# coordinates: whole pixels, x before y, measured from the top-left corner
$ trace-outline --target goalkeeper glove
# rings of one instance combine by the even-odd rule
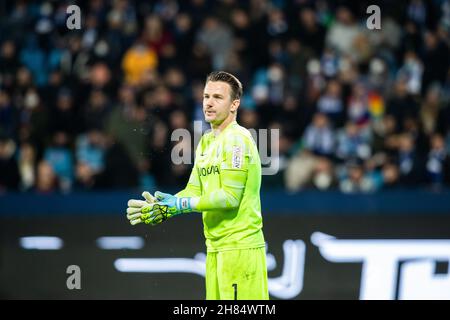
[[[156,200],[148,191],[144,191],[142,194],[145,200],[138,200],[132,199],[128,201],[127,216],[128,220],[129,220],[131,225],[135,225],[145,221],[141,219],[142,212],[141,212],[144,207],[152,207]]]
[[[183,213],[193,212],[192,204],[195,202],[193,198],[179,197],[157,191],[155,194],[156,199],[154,198],[147,192],[147,196],[143,194],[147,201],[137,200],[131,200],[128,202],[127,217],[133,226],[142,222],[146,224],[156,225],[164,221],[173,216]]]
[[[168,217],[174,216],[179,214],[192,212],[193,210],[194,199],[189,197],[179,197],[169,194],[158,191],[154,194],[157,201],[153,209],[154,211],[157,210],[167,211]]]

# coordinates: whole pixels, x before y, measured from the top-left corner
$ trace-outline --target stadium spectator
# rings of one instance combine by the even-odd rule
[[[192,49],[194,42],[195,38],[193,22],[191,16],[185,13],[180,13],[176,15],[173,27],[172,32],[174,39],[174,45],[176,45],[176,58],[179,62],[179,66],[186,69],[186,65],[190,62],[190,58],[192,55]]]
[[[429,85],[436,81],[442,85],[446,79],[448,70],[450,66],[450,58],[449,60],[450,50],[448,44],[446,44],[438,38],[437,34],[431,31],[426,31],[424,39],[424,49],[423,58],[424,71],[423,78],[424,90],[428,89]]]
[[[362,29],[358,25],[355,20],[353,14],[348,7],[341,6],[336,9],[336,20],[333,24],[328,30],[326,35],[326,39],[325,44],[329,47],[337,50],[339,54],[348,55],[353,56],[354,60],[358,57],[354,54],[356,53],[356,45],[357,39],[363,37]]]
[[[333,156],[335,143],[333,131],[329,124],[328,118],[323,113],[317,113],[314,117],[312,124],[306,128],[302,141],[303,146],[292,158],[289,162],[286,169],[285,174],[286,185],[289,190],[295,191],[305,187],[306,185],[310,184],[313,178],[313,174],[322,163],[330,160]]]
[[[298,15],[300,24],[295,23],[293,26],[294,30],[293,34],[298,35],[299,39],[303,45],[313,52],[317,57],[323,52],[326,29],[320,24],[316,14],[313,9],[307,7],[299,11]]]
[[[386,190],[387,190],[395,188],[398,188],[399,184],[399,177],[400,175],[398,166],[392,163],[385,163],[382,168],[382,183],[383,181],[382,188]]]
[[[52,193],[56,191],[58,187],[58,182],[51,165],[45,161],[40,161],[37,166],[37,178],[35,191],[39,194],[48,194]]]
[[[415,118],[418,116],[419,108],[418,104],[408,92],[407,81],[403,78],[401,78],[396,81],[393,95],[391,99],[387,102],[387,113],[391,115],[395,118],[396,126],[396,131],[403,131],[403,119],[408,117]]]
[[[0,16],[0,135],[18,146],[18,150],[2,159],[2,164],[11,169],[16,162],[18,175],[13,168],[2,175],[4,190],[69,190],[72,183],[61,182],[63,163],[79,151],[78,141],[83,141],[94,131],[102,136],[103,170],[75,156],[76,165],[66,166],[64,177],[71,176],[75,187],[88,188],[121,188],[146,185],[175,187],[189,170],[188,165],[169,165],[171,150],[178,145],[170,141],[172,130],[182,127],[196,133],[205,130],[192,124],[194,120],[203,120],[201,87],[205,76],[213,70],[222,68],[239,76],[247,93],[242,99],[240,121],[248,127],[280,129],[279,154],[280,173],[266,178],[267,186],[279,187],[281,179],[290,191],[311,188],[319,190],[339,189],[346,170],[345,164],[357,157],[364,161],[345,184],[345,190],[373,191],[405,186],[413,188],[446,185],[445,156],[450,151],[450,7],[447,1],[413,1],[382,4],[381,30],[366,29],[366,2],[298,1],[185,1],[75,1],[82,11],[82,29],[67,30],[67,4],[39,0],[32,3],[25,1],[4,3]],[[62,149],[54,147],[54,139],[61,131],[68,143]],[[371,189],[360,186],[363,180],[370,180]],[[317,122],[327,123],[322,128]]]
[[[14,156],[16,149],[16,145],[13,140],[3,136],[0,139],[0,192],[18,190],[20,178],[18,166]]]
[[[50,116],[49,131],[53,133],[61,131],[68,135],[72,138],[76,134],[82,129],[81,124],[78,118],[77,110],[75,110],[74,99],[73,94],[71,90],[67,88],[61,88],[58,93],[56,104],[56,108],[52,111]]]
[[[83,50],[81,39],[79,35],[74,34],[67,39],[68,43],[62,53],[60,68],[67,80],[75,82],[87,79],[89,70],[88,68],[88,64],[90,57],[89,53],[84,48]]]
[[[303,138],[304,144],[304,148],[308,150],[314,154],[321,156],[331,156],[334,151],[335,143],[335,139],[333,130],[326,115],[322,113],[317,113],[314,117],[311,125],[306,128]]]
[[[366,175],[364,168],[361,162],[357,161],[352,161],[347,164],[347,168],[348,174],[339,182],[339,186],[340,190],[344,193],[364,193],[371,192],[375,191],[375,186],[372,179]]]
[[[33,77],[35,83],[39,86],[44,86],[47,82],[48,70],[46,70],[47,61],[46,60],[46,55],[43,49],[39,45],[36,35],[29,34],[27,40],[20,53],[20,62],[28,69],[29,69]]]
[[[84,108],[82,117],[84,126],[84,130],[89,131],[95,129],[104,130],[106,121],[111,109],[108,97],[102,90],[93,90],[89,97],[88,104]]]
[[[342,99],[342,91],[341,84],[336,80],[330,80],[327,85],[326,89],[323,95],[319,99],[317,103],[317,110],[327,116],[334,127],[341,127],[345,120],[345,112],[344,105]]]
[[[31,143],[25,142],[20,147],[18,161],[18,167],[20,175],[20,188],[22,191],[26,191],[30,190],[34,187],[36,179],[36,153],[35,149]]]
[[[0,134],[5,135],[11,137],[15,137],[17,133],[17,109],[13,106],[10,95],[4,90],[0,90]]]
[[[61,191],[66,192],[71,191],[74,179],[74,173],[73,154],[69,146],[69,138],[67,134],[63,132],[59,131],[54,133],[52,137],[52,144],[45,149],[44,152],[43,158],[51,167],[55,175],[58,180],[58,185]]]
[[[306,78],[307,72],[306,67],[307,63],[313,54],[312,50],[308,46],[303,46],[301,42],[294,38],[288,40],[286,47],[286,67],[287,79],[288,87],[291,92],[302,92],[305,86],[304,79]]]
[[[341,160],[356,158],[365,159],[369,158],[371,155],[370,139],[370,135],[365,132],[359,127],[355,124],[349,121],[344,128],[338,131],[337,135],[336,150],[336,157]]]
[[[347,118],[353,123],[360,126],[366,126],[370,121],[370,113],[369,109],[370,97],[365,86],[361,83],[355,83],[352,87],[352,93],[348,99],[347,110]]]
[[[444,107],[442,102],[441,95],[441,90],[439,86],[437,85],[429,87],[423,100],[422,104],[420,108],[420,120],[423,125],[425,133],[429,135],[437,130],[439,113]]]
[[[445,185],[449,186],[450,178],[450,156],[448,152],[445,147],[445,142],[443,137],[439,134],[435,134],[431,136],[431,143],[430,141],[431,148],[428,154],[426,165],[426,168],[428,177],[428,181],[431,182],[431,186],[435,189],[441,188]]]
[[[122,61],[122,67],[125,74],[125,82],[130,85],[137,86],[141,85],[146,72],[157,68],[158,61],[158,57],[154,49],[147,47],[143,42],[136,42],[131,48],[126,51]]]
[[[107,119],[106,128],[106,132],[110,135],[124,147],[129,157],[131,158],[135,168],[139,168],[139,163],[145,158],[144,154],[148,152],[147,136],[150,134],[150,123],[146,122],[147,114],[143,106],[135,105],[127,109],[121,106],[116,106]]]
[[[405,133],[400,136],[399,141],[399,148],[398,152],[397,163],[399,167],[400,173],[400,183],[405,187],[411,187],[423,184],[425,179],[424,172],[425,174],[424,160],[420,154],[416,150],[413,136],[407,133]]]
[[[1,46],[0,53],[0,68],[2,76],[2,85],[7,89],[11,89],[14,85],[15,74],[18,69],[20,65],[18,57],[16,43],[11,40],[5,40]]]
[[[137,187],[139,184],[139,173],[136,167],[124,146],[111,135],[105,134],[104,170],[96,176],[92,188],[101,189],[120,189]]]
[[[105,164],[105,139],[102,131],[96,129],[92,129],[85,134],[79,135],[76,142],[76,150],[75,154],[76,162],[76,178],[78,183],[83,186],[88,188],[93,186],[95,182],[95,176],[104,170]]]
[[[196,41],[200,44],[204,45],[212,56],[212,65],[213,69],[218,70],[222,70],[225,66],[225,62],[232,49],[232,41],[233,39],[232,34],[229,28],[221,23],[216,17],[212,16],[205,17],[205,19],[201,27],[196,36]]]

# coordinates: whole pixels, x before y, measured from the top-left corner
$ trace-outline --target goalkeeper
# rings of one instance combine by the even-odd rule
[[[260,199],[261,173],[261,163],[256,145],[249,131],[236,123],[236,116],[242,94],[242,85],[236,77],[226,72],[220,71],[208,74],[204,88],[203,109],[206,122],[210,123],[212,130],[202,136],[196,151],[194,166],[185,189],[174,195],[156,192],[154,197],[148,192],[142,193],[146,200],[132,200],[128,202],[127,217],[132,225],[143,222],[147,224],[156,225],[174,216],[195,211],[202,212],[207,251],[206,266],[206,299],[227,300],[236,299],[257,300],[268,299],[268,286],[264,238],[262,230],[262,221]]]

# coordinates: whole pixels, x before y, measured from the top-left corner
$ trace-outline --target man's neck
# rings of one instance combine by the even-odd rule
[[[214,135],[215,136],[217,137],[227,126],[236,120],[236,118],[235,116],[231,116],[223,121],[221,124],[217,125],[211,124],[211,128]]]

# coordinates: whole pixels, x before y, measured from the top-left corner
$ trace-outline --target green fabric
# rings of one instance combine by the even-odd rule
[[[206,262],[206,300],[269,300],[265,247],[249,249],[234,250],[219,252],[208,252]]]
[[[261,247],[265,245],[262,229],[262,221],[260,199],[261,173],[261,165],[258,151],[252,136],[248,130],[233,122],[222,131],[217,137],[211,132],[204,135],[200,141],[196,151],[196,156],[193,170],[186,188],[177,194],[178,197],[198,197],[197,210],[203,213],[204,232],[208,252]]]

